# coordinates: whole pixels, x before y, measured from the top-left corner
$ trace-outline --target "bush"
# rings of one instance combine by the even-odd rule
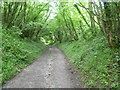
[[[2,83],[6,83],[4,82],[6,81],[13,77],[16,73],[20,72],[22,68],[28,65],[39,55],[40,55],[40,54],[43,50],[45,48],[44,44],[40,42],[38,43],[31,41],[28,39],[25,40],[24,38],[24,40],[19,38],[20,33],[19,33],[18,32],[20,31],[17,31],[13,32],[13,30],[13,29],[16,29],[14,28],[18,29],[15,27],[13,28],[12,28],[12,32],[11,31],[11,30],[9,30],[3,29],[2,39],[3,37],[2,46],[2,75],[3,75],[2,79]],[[18,33],[17,35],[16,33],[17,33]]]
[[[71,62],[72,61],[79,70],[80,68],[80,71],[84,77],[84,79],[83,81],[87,86],[92,87],[118,87],[118,62],[120,59],[118,51],[120,50],[116,49],[110,49],[107,44],[105,38],[101,36],[99,36],[94,39],[89,41],[83,41],[83,40],[70,43],[71,42],[67,42],[63,44],[59,44],[59,46],[67,55]]]

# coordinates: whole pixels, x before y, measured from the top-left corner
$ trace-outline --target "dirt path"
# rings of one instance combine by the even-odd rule
[[[75,71],[72,68],[72,67],[68,61],[65,56],[58,48],[54,47],[50,47],[42,56],[31,65],[24,69],[23,70],[23,71],[11,80],[7,82],[8,83],[4,85],[4,88],[77,88],[82,87],[82,83],[81,82],[78,78],[79,74],[78,76]]]

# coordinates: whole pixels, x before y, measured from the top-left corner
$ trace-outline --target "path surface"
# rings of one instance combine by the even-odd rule
[[[47,49],[42,56],[31,65],[27,67],[19,74],[11,80],[7,82],[8,83],[4,85],[3,88],[77,88],[82,87],[82,83],[81,82],[78,78],[79,75],[71,68],[73,68],[68,61],[63,53],[57,48],[52,46]]]

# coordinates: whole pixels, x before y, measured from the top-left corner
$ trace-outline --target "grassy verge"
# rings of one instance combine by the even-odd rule
[[[16,34],[17,33],[13,34],[6,30],[3,30],[2,39],[3,37],[2,44],[3,44],[2,47],[2,73],[0,75],[2,78],[2,79],[1,83],[3,84],[8,80],[18,73],[18,72],[22,71],[20,70],[33,62],[33,60],[34,60],[42,53],[45,48],[45,45],[44,44],[40,42],[36,42],[28,40],[29,39],[23,39],[25,40],[18,38],[20,37],[15,36]]]
[[[75,66],[79,69],[82,74],[84,79],[83,80],[84,84],[89,87],[118,87],[118,61],[120,60],[119,53],[120,50],[116,49],[111,49],[108,47],[104,37],[99,36],[94,39],[87,41],[83,41],[69,42],[63,43],[58,45],[68,57],[69,58],[71,62],[73,62]]]

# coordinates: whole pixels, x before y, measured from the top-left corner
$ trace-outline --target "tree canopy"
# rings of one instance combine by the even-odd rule
[[[32,54],[36,56],[36,52],[42,51],[46,44],[47,45],[59,45],[63,44],[63,47],[61,46],[63,48],[67,50],[71,50],[71,53],[68,52],[69,57],[73,58],[74,62],[77,63],[78,67],[82,67],[80,65],[86,64],[85,68],[83,67],[83,71],[84,69],[86,73],[87,72],[95,65],[92,65],[97,63],[97,59],[99,60],[98,63],[99,63],[103,62],[108,64],[104,67],[105,63],[99,66],[98,71],[96,71],[95,75],[98,75],[99,70],[101,70],[101,72],[103,76],[97,78],[101,78],[108,88],[108,82],[107,85],[103,78],[107,78],[111,76],[111,72],[108,71],[111,70],[115,69],[113,77],[117,72],[116,67],[118,67],[119,59],[118,50],[119,52],[120,44],[120,2],[94,2],[96,1],[88,2],[66,2],[54,1],[40,2],[28,1],[26,2],[0,2],[1,6],[0,22],[2,22],[1,29],[2,27],[3,34],[0,33],[1,36],[3,36],[3,40],[2,44],[3,48],[3,64],[8,66],[3,66],[4,78],[4,80],[8,80],[9,77],[13,75],[14,71],[15,73],[14,67],[17,68],[16,70],[21,67],[24,66],[29,63],[30,63],[29,59]],[[87,62],[88,63],[83,63],[84,57],[88,55],[87,52],[92,56],[87,57],[85,62]],[[12,71],[9,75],[8,73],[9,71],[9,67],[10,65]],[[29,48],[26,48],[27,46],[32,48],[36,47],[33,51]],[[117,76],[117,74],[114,79],[114,81],[111,80],[110,84],[116,80]],[[101,55],[103,57],[102,58],[106,60],[107,62],[104,61],[100,59]],[[109,66],[109,62],[110,64],[114,64],[114,66]],[[105,71],[102,72],[102,67]],[[113,84],[114,87],[116,87],[116,84]],[[79,50],[83,50],[81,52],[77,51]],[[6,74],[4,71],[8,71]],[[72,57],[72,54],[76,54],[74,55]],[[90,65],[91,61],[92,63],[90,67]],[[67,47],[71,47],[72,48],[67,48]],[[41,47],[38,45],[39,43]],[[98,56],[99,58],[95,58]],[[108,73],[106,69],[107,67]],[[40,48],[42,49],[37,49]],[[88,65],[89,67],[86,66]]]

